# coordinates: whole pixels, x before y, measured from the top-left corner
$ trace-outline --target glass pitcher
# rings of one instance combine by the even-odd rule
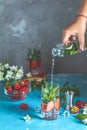
[[[65,45],[62,43],[61,42],[57,43],[57,44],[55,48],[52,48],[52,54],[55,58],[57,56],[60,57],[64,57],[66,55],[71,55],[76,54],[82,51],[80,50],[79,49],[79,45],[77,41],[72,41],[74,42],[69,43],[71,44]],[[85,50],[83,51],[87,50],[87,46],[85,43]]]

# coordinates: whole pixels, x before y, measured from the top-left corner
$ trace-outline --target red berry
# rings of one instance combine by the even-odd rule
[[[38,66],[38,62],[36,60],[32,60],[34,61],[31,61],[31,67],[32,69],[36,69]]]
[[[41,77],[44,75],[43,71],[40,70],[38,73],[38,76]]]
[[[28,80],[25,80],[24,83],[26,87],[27,87],[29,83]]]
[[[18,84],[16,84],[13,86],[14,90],[19,90],[21,88],[20,84],[16,83]]]
[[[11,93],[12,91],[12,87],[10,86],[9,85],[6,89],[8,93]]]
[[[23,102],[20,106],[20,108],[24,109],[28,109],[28,105],[24,103]]]
[[[28,88],[24,87],[20,89],[20,93],[22,94],[26,94],[27,93],[27,89]]]
[[[21,83],[21,87],[25,87],[25,84],[23,80]]]
[[[77,100],[76,104],[79,108],[83,108],[84,107],[84,103],[80,100]]]

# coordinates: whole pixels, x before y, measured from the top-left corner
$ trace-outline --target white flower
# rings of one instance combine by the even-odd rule
[[[12,65],[14,66],[10,67],[11,70],[16,72],[18,70],[18,66],[16,66]]]
[[[86,115],[87,113],[87,106],[85,106],[84,109],[83,114]]]
[[[29,78],[32,76],[30,72],[25,75]]]
[[[3,76],[4,74],[4,73],[0,71],[0,81],[4,80]]]
[[[7,63],[3,66],[7,69],[10,67],[8,63]]]
[[[82,123],[87,124],[87,118],[81,121],[84,122]]]
[[[24,118],[25,121],[30,121],[30,119],[31,119],[29,115],[27,114]]]
[[[1,68],[1,71],[4,71],[5,69],[3,65]]]
[[[21,79],[23,77],[24,73],[22,68],[21,68],[17,71],[16,75],[16,79]]]
[[[9,78],[10,80],[13,76],[13,72],[11,71],[7,71],[7,75],[6,73],[5,79],[9,81]]]
[[[21,67],[17,65],[15,66],[16,65],[11,66],[7,63],[0,63],[0,81],[4,80],[5,81],[18,80],[22,78],[23,78],[24,72],[23,71],[23,67]]]

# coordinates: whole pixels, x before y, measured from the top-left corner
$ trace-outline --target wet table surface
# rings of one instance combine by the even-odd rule
[[[52,120],[48,121],[49,120],[43,120],[41,114],[40,108],[41,98],[41,91],[37,90],[32,91],[34,92],[29,93],[27,97],[23,100],[19,101],[12,101],[8,100],[8,99],[4,93],[3,90],[2,86],[0,86],[0,130],[45,130],[43,129],[48,130],[87,130],[87,125],[82,124],[81,122],[76,120],[72,114],[70,114],[70,116],[66,118],[65,119],[63,115],[63,111],[62,107],[60,110],[60,114],[56,120]],[[87,101],[87,74],[58,74],[54,75],[54,82],[59,84],[60,85],[68,81],[72,84],[75,83],[76,83],[81,93],[81,97],[78,98],[82,99],[80,100]],[[29,109],[25,110],[21,109],[20,106],[21,103],[26,103],[29,107]],[[24,119],[24,117],[28,114],[31,118],[31,120],[27,122]],[[49,76],[48,74],[47,79],[50,83],[50,75]]]

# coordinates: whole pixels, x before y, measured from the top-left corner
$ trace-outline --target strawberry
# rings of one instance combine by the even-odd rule
[[[58,98],[55,102],[55,106],[56,110],[59,110],[60,106],[60,98]]]
[[[20,94],[22,94],[25,93],[23,94],[27,93],[28,89],[26,87],[22,87],[21,89],[20,87]]]
[[[32,60],[31,63],[31,67],[32,69],[36,69],[38,66],[38,62],[36,60]]]
[[[26,87],[27,87],[29,83],[28,80],[24,80],[24,83]]]
[[[24,103],[23,102],[20,106],[21,109],[28,109],[28,105]]]
[[[7,87],[6,88],[7,92],[10,93],[12,92],[12,88],[13,87],[9,86]]]
[[[76,104],[79,108],[83,108],[84,107],[84,103],[80,100],[77,100],[75,106]]]
[[[28,84],[28,80],[25,80],[21,82],[21,87],[27,87],[29,83]]]
[[[49,102],[48,102],[46,110],[47,110],[47,112],[51,111],[54,107],[54,103],[55,102],[51,101]]]
[[[21,88],[20,84],[17,83],[13,86],[14,90],[19,90]]]
[[[23,80],[20,85],[22,86],[20,87],[25,87],[25,84]]]
[[[44,72],[40,70],[38,73],[39,78],[40,77],[44,76]]]

